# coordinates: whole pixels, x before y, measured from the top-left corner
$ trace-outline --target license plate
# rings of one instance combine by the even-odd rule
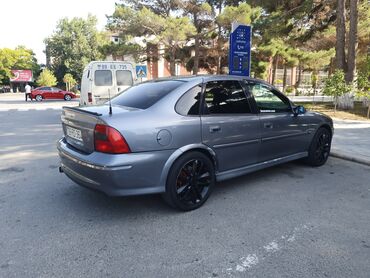
[[[82,139],[82,135],[81,130],[67,126],[66,129],[67,136],[68,136],[79,141],[83,141]]]

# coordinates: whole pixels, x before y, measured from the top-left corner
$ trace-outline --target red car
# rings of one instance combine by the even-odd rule
[[[72,92],[68,91],[64,91],[58,88],[52,87],[48,87],[44,86],[46,87],[39,87],[31,91],[31,93],[32,99],[36,99],[36,101],[41,101],[44,99],[63,99],[67,101],[69,101],[74,98],[76,98],[76,94]]]

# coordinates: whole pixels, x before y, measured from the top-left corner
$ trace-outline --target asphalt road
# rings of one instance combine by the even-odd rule
[[[325,166],[318,168],[311,168],[299,163],[290,163],[275,167],[219,184],[211,197],[201,209],[182,214],[167,207],[158,195],[124,198],[110,198],[77,186],[64,175],[58,173],[58,158],[55,145],[61,135],[60,114],[58,107],[65,104],[56,102],[55,107],[42,110],[43,103],[38,104],[41,110],[17,110],[18,103],[7,104],[0,115],[0,277],[342,277],[369,277],[370,269],[370,167],[331,158]]]

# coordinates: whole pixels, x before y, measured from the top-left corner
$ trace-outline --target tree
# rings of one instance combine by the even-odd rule
[[[48,69],[47,68],[43,70],[40,75],[36,82],[40,86],[50,86],[48,87],[54,86],[57,84],[57,80],[53,73]]]
[[[159,33],[158,38],[158,42],[162,43],[166,46],[167,54],[169,56],[170,68],[170,72],[172,76],[176,75],[175,67],[176,63],[176,55],[177,51],[181,49],[186,43],[188,37],[193,36],[196,32],[195,27],[191,23],[187,17],[176,18],[174,17],[167,18],[163,27],[163,30]]]
[[[0,83],[5,83],[9,82],[9,78],[12,77],[11,69],[31,69],[35,77],[38,73],[39,69],[35,55],[32,50],[28,49],[23,46],[19,46],[14,49],[4,48],[0,50]]]
[[[154,44],[159,44],[164,46],[165,54],[170,63],[170,74],[175,76],[176,56],[178,52],[187,42],[189,37],[193,36],[197,32],[194,26],[187,17],[178,17],[170,16],[165,18],[153,12],[145,7],[138,11],[126,6],[116,5],[115,11],[110,18],[109,28],[121,34],[136,36],[144,36],[147,42]]]
[[[104,34],[98,32],[96,27],[97,21],[96,17],[90,15],[85,19],[76,17],[70,20],[66,18],[61,19],[58,23],[56,29],[52,35],[45,40],[47,52],[52,61],[51,69],[53,69],[59,81],[61,82],[66,72],[71,73],[76,80],[80,80],[84,68],[91,60],[101,60],[103,57],[101,52],[101,48],[108,40],[104,38]]]
[[[350,11],[349,26],[348,38],[346,40],[346,0],[337,0],[337,11],[336,34],[336,68],[344,70],[347,84],[352,83],[354,79],[356,70],[356,53],[358,42],[358,0],[349,0]],[[346,55],[346,44],[348,45],[347,56]]]
[[[121,0],[123,6],[127,6],[133,9],[134,10],[141,10],[142,8],[146,8],[154,13],[163,17],[166,17],[170,16],[173,11],[177,10],[178,7],[181,2],[182,1],[174,0]]]
[[[334,100],[334,111],[336,111],[337,105],[340,97],[348,93],[351,89],[351,87],[346,84],[344,72],[341,70],[336,70],[333,75],[326,79],[325,84],[323,91],[324,95],[333,96]]]
[[[357,79],[357,91],[356,95],[364,99],[364,104],[366,104],[367,108],[367,118],[369,118],[370,116],[370,70],[369,68],[368,71],[362,72],[359,73]]]
[[[69,91],[70,91],[73,86],[77,84],[77,81],[73,78],[72,74],[68,73],[66,74],[65,74],[63,78],[63,82],[66,83],[66,90]]]
[[[336,32],[336,66],[337,68],[343,70],[345,73],[347,66],[346,68],[345,47],[345,39],[346,29],[345,24],[346,20],[345,11],[345,4],[346,0],[337,0],[337,11]]]
[[[209,29],[212,25],[212,21],[211,6],[204,0],[188,0],[182,2],[182,7],[186,15],[190,15],[193,24],[196,30],[196,33],[194,37],[194,49],[193,70],[193,74],[197,74],[199,70],[200,48],[200,43],[203,42],[203,46],[209,34]]]
[[[347,83],[350,83],[354,81],[355,74],[356,70],[356,53],[358,42],[357,34],[358,16],[357,6],[358,0],[350,0],[350,24],[349,31],[348,48],[347,69],[345,77]]]

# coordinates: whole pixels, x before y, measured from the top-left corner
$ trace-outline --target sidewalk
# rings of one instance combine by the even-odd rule
[[[31,102],[29,99],[26,103],[24,93],[0,93],[0,111],[4,111],[15,110],[19,111],[38,110],[54,109],[61,110],[63,106],[78,106],[79,102],[78,98],[67,102],[63,100],[49,99],[38,102],[34,100]]]
[[[370,121],[361,121],[349,120],[333,119],[334,123],[334,135],[332,143],[331,156],[337,157],[348,160],[360,163],[365,164],[370,166]]]

